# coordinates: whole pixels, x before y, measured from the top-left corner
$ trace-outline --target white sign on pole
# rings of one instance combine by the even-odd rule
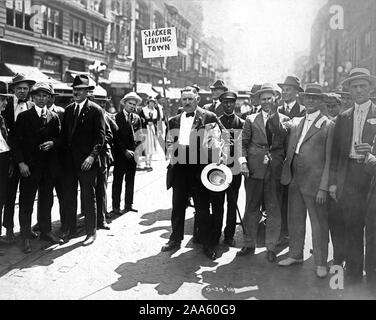
[[[179,55],[178,54],[176,32],[176,27],[170,27],[168,28],[153,29],[145,30],[141,30],[142,40],[143,58],[167,57]]]

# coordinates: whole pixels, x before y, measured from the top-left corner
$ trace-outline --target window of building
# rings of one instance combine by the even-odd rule
[[[71,16],[71,23],[70,38],[70,42],[76,45],[86,46],[86,28],[85,21],[78,18],[74,17]]]
[[[97,12],[101,14],[104,14],[104,0],[94,0],[90,2],[90,9]]]
[[[48,7],[42,4],[41,9],[41,10],[43,14],[43,30],[42,32],[44,35],[59,39],[62,39],[62,15],[60,11],[53,8]]]
[[[33,31],[30,24],[31,12],[31,0],[6,0],[6,21],[7,25],[26,30]]]
[[[103,51],[104,49],[104,28],[101,27],[96,25],[93,25],[93,34],[92,47],[93,49]]]

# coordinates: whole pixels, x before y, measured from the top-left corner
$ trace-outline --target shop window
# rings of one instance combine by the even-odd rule
[[[70,42],[76,45],[86,46],[86,28],[85,21],[75,17],[71,17],[71,23],[70,38]]]
[[[31,0],[6,0],[6,21],[7,25],[26,30],[33,31],[30,25],[31,11]]]
[[[42,4],[41,9],[41,10],[43,14],[43,29],[42,33],[47,36],[59,39],[62,39],[62,14],[60,11],[50,7],[43,5]]]
[[[96,50],[103,51],[104,49],[104,30],[103,28],[96,25],[93,25],[92,31],[93,29],[93,35],[92,48]]]

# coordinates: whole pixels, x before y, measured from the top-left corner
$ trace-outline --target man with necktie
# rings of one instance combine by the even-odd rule
[[[345,282],[360,282],[363,276],[364,244],[364,231],[367,197],[370,187],[372,176],[366,173],[364,161],[367,153],[371,153],[376,130],[376,106],[370,99],[370,94],[376,83],[376,77],[371,75],[369,70],[364,68],[355,68],[350,71],[349,77],[343,81],[342,85],[347,86],[356,105],[337,116],[335,127],[330,180],[330,195],[342,208],[345,226],[344,237],[345,241],[344,248],[344,256],[346,265]]]
[[[279,266],[288,266],[303,262],[303,254],[305,238],[307,210],[310,218],[312,232],[313,254],[317,277],[322,278],[328,275],[327,266],[329,237],[328,216],[326,205],[327,194],[329,189],[329,172],[331,152],[332,148],[334,123],[321,113],[320,108],[324,98],[323,89],[319,84],[307,84],[305,92],[300,94],[306,107],[307,113],[305,117],[292,119],[289,123],[289,139],[286,160],[284,164],[281,179],[281,183],[289,186],[288,197],[288,218],[289,242],[289,257],[279,262]]]
[[[118,129],[117,139],[114,142],[113,148],[114,164],[113,176],[112,195],[112,213],[120,215],[129,211],[137,212],[137,210],[133,208],[134,186],[135,176],[136,172],[137,160],[135,152],[137,147],[141,142],[137,137],[140,132],[141,126],[141,119],[135,112],[137,106],[142,102],[142,98],[132,91],[123,97],[120,102],[121,108],[120,112],[116,114],[115,119]],[[120,207],[123,179],[125,182],[125,209],[121,211]]]
[[[261,107],[260,106],[260,102],[258,96],[255,96],[255,94],[261,87],[262,86],[258,84],[254,84],[251,89],[250,94],[251,101],[250,104],[250,110],[249,110],[246,112],[241,114],[241,119],[245,120],[249,115],[259,112]]]
[[[104,146],[105,140],[105,121],[103,112],[100,106],[88,99],[89,91],[93,90],[94,86],[90,85],[88,76],[79,74],[75,77],[72,85],[74,102],[67,106],[63,119],[61,133],[63,157],[63,166],[65,175],[65,193],[64,197],[67,223],[67,231],[61,236],[67,241],[76,235],[77,229],[77,204],[78,182],[80,185],[81,207],[81,213],[85,215],[85,221],[86,237],[82,244],[85,246],[90,245],[96,240],[97,206],[95,193],[97,170],[100,165],[100,159],[98,155]]]
[[[270,262],[274,262],[277,260],[276,249],[281,230],[281,195],[282,187],[280,183],[280,179],[283,162],[285,158],[285,149],[287,133],[282,124],[290,119],[277,111],[277,106],[276,102],[277,92],[271,83],[264,83],[256,93],[260,100],[261,106],[261,112],[250,115],[246,118],[242,135],[242,156],[239,160],[241,164],[241,171],[245,178],[246,200],[246,205],[244,217],[245,232],[244,245],[237,254],[239,256],[254,254],[256,245],[257,234],[260,218],[260,209],[263,202],[267,213],[265,243],[267,248],[266,259]]]
[[[32,252],[31,243],[31,220],[36,193],[39,189],[40,208],[39,217],[40,239],[54,243],[58,243],[62,244],[63,240],[54,235],[51,230],[51,211],[53,204],[53,195],[54,177],[59,172],[57,146],[59,142],[60,126],[60,122],[58,116],[47,109],[47,103],[52,93],[48,84],[39,82],[34,85],[31,90],[31,94],[35,104],[33,108],[23,112],[18,116],[15,127],[15,133],[13,139],[13,152],[14,160],[18,167],[21,175],[20,181],[19,210],[20,231],[22,240],[22,250],[26,253]]]
[[[220,102],[219,97],[224,92],[228,91],[228,88],[227,88],[222,80],[216,80],[213,85],[210,86],[212,97],[212,103],[210,104],[204,104],[203,109],[207,110],[214,113],[219,117],[224,113],[223,107]]]
[[[14,93],[13,99],[9,99],[6,107],[2,114],[8,130],[10,147],[12,148],[12,142],[14,134],[15,123],[20,113],[30,109],[34,106],[33,102],[29,101],[29,93],[31,86],[35,84],[35,80],[28,79],[22,74],[17,74],[12,78],[12,82],[9,85],[9,91]],[[15,239],[13,230],[14,226],[14,216],[16,196],[20,178],[20,176],[17,164],[12,163],[14,170],[8,182],[8,187],[4,210],[4,219],[3,224],[6,229],[6,238],[8,242],[14,242]],[[32,233],[33,238],[37,236],[33,231]]]

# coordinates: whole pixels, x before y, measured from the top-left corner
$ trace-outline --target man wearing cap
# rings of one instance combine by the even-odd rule
[[[281,176],[281,183],[289,186],[288,197],[288,218],[289,242],[289,257],[279,262],[280,267],[303,262],[303,253],[305,238],[305,231],[307,210],[310,218],[312,231],[313,254],[316,267],[316,275],[320,278],[327,277],[327,265],[329,234],[327,209],[325,204],[329,187],[329,171],[331,151],[333,140],[333,131],[334,123],[321,113],[320,108],[324,98],[323,89],[319,84],[307,84],[305,92],[300,94],[306,107],[307,113],[305,117],[292,119],[289,128],[290,132],[286,159]]]
[[[222,133],[228,149],[226,165],[231,169],[233,177],[232,182],[228,188],[225,191],[213,193],[214,199],[212,202],[212,209],[215,214],[213,215],[214,221],[214,227],[215,239],[218,243],[221,235],[224,210],[224,206],[225,196],[227,196],[227,211],[226,226],[224,230],[224,243],[234,248],[235,244],[234,236],[236,227],[236,213],[239,190],[241,183],[241,172],[238,160],[241,153],[241,134],[244,124],[244,120],[237,116],[234,111],[237,97],[236,93],[232,91],[228,91],[220,95],[219,99],[224,109],[224,114],[219,119],[226,130]]]
[[[77,230],[77,201],[78,183],[80,184],[81,206],[81,213],[85,214],[85,220],[86,238],[83,243],[84,246],[92,244],[96,238],[96,223],[97,225],[96,208],[97,204],[95,194],[97,170],[100,165],[98,156],[104,145],[105,141],[105,122],[103,112],[100,106],[88,99],[89,91],[95,88],[89,84],[89,78],[85,75],[77,75],[74,80],[72,85],[74,102],[67,106],[63,119],[61,136],[63,152],[64,157],[63,162],[65,177],[65,193],[64,197],[68,230],[62,236],[67,241],[75,235]]]
[[[4,119],[1,112],[4,111],[7,104],[7,100],[11,95],[7,93],[6,83],[0,82],[0,234],[1,236],[2,222],[2,214],[4,203],[5,203],[8,180],[10,167],[10,153],[11,155],[8,137],[8,130]],[[6,242],[4,239],[0,238],[0,242]],[[0,255],[3,255],[3,252],[0,248]]]
[[[222,128],[217,116],[213,113],[197,106],[200,98],[196,89],[192,87],[187,87],[182,90],[181,102],[185,111],[169,119],[169,130],[166,137],[167,145],[167,153],[170,158],[170,164],[167,175],[169,179],[168,187],[172,186],[173,190],[173,203],[171,216],[172,230],[168,243],[162,247],[161,251],[169,251],[180,248],[184,233],[185,214],[186,206],[189,196],[193,196],[196,213],[195,219],[199,219],[198,228],[198,236],[202,242],[205,255],[211,259],[216,259],[215,247],[212,230],[212,219],[210,213],[210,199],[209,190],[202,184],[200,176],[202,171],[206,164],[213,162],[213,160],[210,156],[211,150],[204,147],[203,140],[207,128],[217,125]]]
[[[265,207],[267,212],[266,233],[266,237],[265,241],[267,249],[267,253],[266,257],[269,262],[274,262],[277,260],[276,253],[276,246],[280,235],[281,223],[281,215],[280,204],[281,190],[280,179],[282,167],[285,156],[285,143],[287,135],[282,123],[288,121],[288,117],[281,114],[277,111],[276,97],[277,93],[272,84],[264,83],[255,95],[260,98],[261,106],[261,112],[247,116],[242,134],[242,156],[240,159],[242,173],[245,177],[246,199],[246,205],[244,217],[244,221],[246,232],[244,239],[244,245],[237,255],[242,256],[255,253],[258,226],[260,219],[260,208],[264,199]]]
[[[259,112],[261,108],[260,106],[260,102],[258,96],[255,96],[255,94],[261,87],[262,86],[258,84],[254,84],[251,89],[250,95],[251,101],[250,106],[250,110],[244,113],[242,113],[241,117],[244,121],[245,120],[247,116],[255,113]]]
[[[112,194],[112,213],[119,215],[129,211],[138,211],[133,208],[134,184],[137,162],[135,151],[140,142],[137,138],[137,134],[141,128],[141,119],[135,112],[137,106],[142,102],[142,98],[134,92],[130,92],[123,97],[120,102],[121,109],[119,113],[116,114],[115,119],[118,129],[117,138],[114,142],[113,150],[114,162]],[[123,181],[123,178],[125,183],[125,210],[120,210],[120,205]]]
[[[31,94],[35,104],[33,108],[19,114],[16,121],[15,129],[15,133],[13,137],[13,152],[14,160],[17,164],[21,175],[20,182],[19,209],[20,231],[22,239],[22,249],[26,254],[32,251],[30,239],[31,239],[31,219],[36,193],[39,188],[40,208],[39,224],[41,233],[39,239],[62,244],[64,242],[51,232],[51,211],[53,204],[53,184],[54,178],[59,170],[57,149],[56,147],[59,142],[60,124],[58,116],[47,109],[47,103],[52,93],[48,84],[39,82],[34,85],[31,90]]]
[[[12,83],[9,83],[9,91],[14,93],[13,99],[9,99],[6,107],[2,114],[8,129],[10,146],[12,149],[12,139],[14,132],[15,123],[20,113],[33,107],[34,103],[29,100],[29,93],[31,86],[35,84],[35,81],[26,78],[26,76],[22,74],[16,74],[12,79]],[[12,163],[14,170],[8,182],[8,187],[4,210],[4,220],[3,224],[6,229],[6,237],[9,242],[13,242],[15,240],[13,231],[14,225],[14,214],[16,197],[20,176],[17,164]],[[33,237],[38,236],[32,232]]]
[[[204,104],[203,109],[210,111],[214,113],[219,117],[219,116],[223,115],[224,111],[220,101],[219,100],[219,96],[223,93],[229,90],[228,89],[222,80],[216,80],[214,84],[210,86],[212,97],[212,103],[210,104]]]
[[[363,273],[364,245],[363,241],[367,195],[369,191],[371,182],[371,175],[366,173],[364,163],[367,153],[371,153],[371,149],[376,133],[376,107],[370,99],[370,94],[376,83],[376,77],[371,75],[369,70],[364,68],[355,68],[350,71],[349,77],[343,81],[343,85],[348,87],[356,106],[338,115],[335,128],[330,181],[330,196],[336,200],[342,208],[345,226],[345,257],[346,267],[345,280],[357,282],[361,281]]]

